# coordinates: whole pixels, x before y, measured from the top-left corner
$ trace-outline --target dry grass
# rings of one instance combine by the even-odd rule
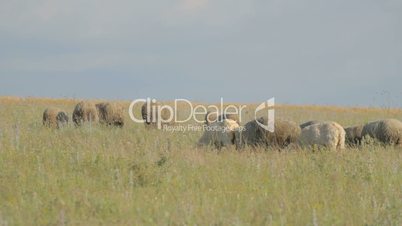
[[[46,107],[53,106],[69,110],[70,115],[77,100],[0,98],[0,225],[192,225],[402,225],[402,150],[377,145],[356,149],[349,149],[342,152],[299,150],[281,152],[260,150],[249,150],[239,153],[234,150],[217,151],[196,148],[195,144],[200,136],[200,132],[186,133],[165,133],[161,131],[144,129],[143,125],[128,123],[123,129],[85,126],[77,129],[72,126],[61,130],[44,129],[41,124],[41,114]],[[312,119],[339,121],[344,126],[357,124],[381,118],[402,118],[402,111],[397,109],[390,110],[308,106],[278,106],[277,117],[293,120],[298,123]]]

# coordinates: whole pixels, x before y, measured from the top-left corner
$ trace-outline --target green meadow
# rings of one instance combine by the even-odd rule
[[[70,116],[77,100],[19,98],[1,97],[0,102],[0,226],[7,225],[315,225],[402,225],[402,149],[373,144],[341,151],[315,150],[284,150],[246,149],[240,152],[231,147],[218,151],[212,148],[198,148],[196,144],[202,132],[170,133],[152,129],[146,129],[144,125],[131,122],[127,113],[126,124],[123,128],[112,128],[89,124],[78,129],[71,125],[60,130],[49,129],[42,126],[42,114],[45,108],[53,106],[66,110]],[[402,119],[402,110],[398,109],[329,107],[325,106],[294,106],[278,105],[275,116],[299,123],[313,119],[337,121],[344,126],[359,124],[378,119],[389,118]],[[244,118],[251,119],[251,109]]]

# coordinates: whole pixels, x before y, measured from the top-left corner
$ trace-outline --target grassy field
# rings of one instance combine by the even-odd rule
[[[26,99],[2,97],[0,101],[0,225],[402,225],[402,150],[376,145],[344,150],[340,152],[301,150],[288,150],[280,152],[273,150],[246,150],[240,153],[235,150],[229,149],[218,152],[212,149],[197,149],[195,145],[201,132],[173,133],[145,129],[143,125],[128,122],[123,129],[88,126],[76,129],[72,126],[61,130],[50,130],[42,127],[41,119],[43,110],[50,106],[57,106],[71,112],[78,100]],[[402,118],[402,109],[347,108],[310,106],[278,106],[276,116],[292,120],[298,123],[312,119],[334,120],[346,126],[383,118]]]

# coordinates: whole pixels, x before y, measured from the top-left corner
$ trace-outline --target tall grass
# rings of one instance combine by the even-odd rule
[[[77,100],[6,99],[0,99],[0,225],[221,225],[402,225],[402,150],[377,145],[356,149],[348,149],[341,152],[301,150],[288,150],[283,152],[260,150],[246,150],[240,153],[230,148],[219,152],[210,148],[200,149],[195,146],[201,132],[173,133],[145,129],[142,125],[129,123],[123,129],[99,127],[66,128],[61,130],[52,130],[41,127],[41,114],[46,106],[56,106],[71,111]],[[344,125],[351,125],[380,118],[392,117],[402,119],[402,110],[362,109],[308,106],[279,106],[276,116],[300,122],[311,119],[335,120]]]

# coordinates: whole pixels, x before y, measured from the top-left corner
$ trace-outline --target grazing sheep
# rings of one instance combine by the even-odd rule
[[[166,121],[171,117],[170,111],[169,110],[165,108],[161,110],[160,116],[158,112],[160,107],[160,103],[152,103],[152,102],[148,105],[147,101],[141,106],[141,111],[142,117],[146,126],[150,126],[152,127],[157,125],[159,119]],[[164,122],[161,124],[169,124],[165,122]]]
[[[118,104],[114,103],[100,103],[95,105],[98,111],[99,117],[99,121],[100,123],[105,125],[112,126],[123,127],[124,125],[124,115],[123,113],[124,111],[122,106]]]
[[[363,125],[359,125],[361,126],[354,126],[346,128],[345,129],[346,135],[345,140],[346,138],[346,143],[349,145],[361,145],[362,139],[362,135]]]
[[[258,124],[256,120],[254,120],[249,122],[244,125],[244,129],[236,132],[236,139],[235,144],[236,142],[236,148],[239,149],[244,148],[245,145],[249,145],[254,147],[257,146],[262,143],[262,135],[260,130],[260,126]]]
[[[205,124],[208,125],[209,125],[214,122],[219,121],[223,121],[225,119],[229,119],[235,121],[239,124],[239,118],[237,114],[226,114],[224,113],[218,116],[218,113],[216,112],[210,112],[209,110],[205,116]]]
[[[55,108],[49,108],[45,110],[43,114],[43,125],[47,127],[54,128],[61,128],[67,125],[69,120],[67,113],[59,109]]]
[[[217,121],[218,117],[218,113],[216,112],[212,112],[208,111],[205,116],[205,123],[206,125],[210,125],[212,123]]]
[[[239,124],[239,116],[236,114],[225,113],[221,114],[218,118],[218,121],[223,121],[225,119],[229,119],[235,121]]]
[[[376,139],[385,144],[390,145],[395,145],[402,146],[402,122],[398,120],[394,119],[384,119],[386,120],[381,120],[369,123],[364,126],[362,132],[362,137],[368,136],[372,138]]]
[[[299,141],[300,145],[305,146],[312,146],[314,145],[323,146],[332,150],[337,149],[345,149],[345,131],[342,126],[337,123],[333,122],[321,122],[323,123],[314,124],[306,127],[301,131],[301,135]]]
[[[309,121],[304,123],[300,125],[300,128],[303,129],[308,126],[315,124],[321,123],[321,121],[313,120],[311,121]]]
[[[80,126],[84,123],[87,122],[92,123],[96,123],[100,120],[99,119],[97,110],[96,105],[90,102],[86,102],[82,101],[77,104],[73,112],[73,122],[74,122],[76,126]]]
[[[295,123],[290,121],[275,119],[275,127],[274,132],[267,131],[259,125],[261,124],[268,125],[268,120],[265,116],[260,118],[249,122],[244,126],[244,130],[237,133],[236,138],[236,142],[237,148],[242,148],[246,145],[254,146],[260,146],[271,147],[284,148],[293,143],[297,142],[300,135],[301,131],[300,127]]]
[[[198,145],[201,146],[210,145],[214,145],[217,149],[221,149],[223,147],[227,147],[232,145],[235,144],[236,129],[237,130],[239,129],[239,125],[236,121],[228,119],[224,119],[224,120],[220,122],[216,121],[205,127],[205,130],[203,135],[198,142]]]

